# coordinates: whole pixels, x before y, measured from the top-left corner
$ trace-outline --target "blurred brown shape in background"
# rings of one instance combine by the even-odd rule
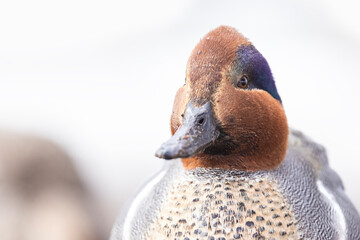
[[[0,132],[0,240],[7,240],[95,240],[104,239],[103,229],[96,218],[97,213],[95,204],[79,177],[69,156],[57,145],[47,140],[32,136]]]

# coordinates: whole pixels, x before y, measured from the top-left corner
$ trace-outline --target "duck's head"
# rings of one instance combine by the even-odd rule
[[[156,153],[158,157],[168,159],[181,158],[186,169],[193,169],[197,167],[232,169],[239,169],[249,171],[273,169],[277,167],[285,157],[287,146],[288,129],[286,117],[270,68],[266,60],[248,40],[233,28],[224,26],[220,26],[206,35],[197,45],[193,51],[188,61],[186,75],[186,84],[179,89],[176,95],[171,118],[171,131],[173,135],[168,141],[164,143]]]

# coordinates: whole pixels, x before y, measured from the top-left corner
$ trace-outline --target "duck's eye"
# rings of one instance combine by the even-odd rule
[[[242,88],[246,88],[248,85],[248,78],[246,76],[242,76],[238,81],[237,83],[237,87]]]

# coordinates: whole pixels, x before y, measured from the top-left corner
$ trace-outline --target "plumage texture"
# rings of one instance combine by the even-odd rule
[[[268,239],[273,237],[285,239],[298,239],[299,235],[297,230],[296,223],[291,208],[277,188],[277,183],[261,174],[255,175],[238,174],[235,172],[224,173],[224,170],[207,170],[203,169],[187,171],[184,178],[180,178],[180,181],[174,181],[162,204],[161,210],[150,230],[149,239],[174,239],[178,238],[183,239],[208,239],[212,237],[215,239],[249,239],[253,238],[260,239]]]

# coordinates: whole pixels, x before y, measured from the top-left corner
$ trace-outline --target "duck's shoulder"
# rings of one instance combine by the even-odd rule
[[[278,168],[271,172],[272,177],[277,180],[279,186],[287,200],[292,207],[296,218],[300,220],[298,224],[302,230],[305,239],[333,239],[337,238],[360,239],[360,218],[351,202],[345,194],[343,184],[339,176],[334,170],[330,168],[325,148],[297,130],[291,129],[289,137],[287,153],[284,160]],[[328,231],[317,231],[320,229],[328,229]],[[321,221],[318,220],[317,216],[321,216]]]
[[[274,173],[287,176],[297,176],[305,181],[305,182],[310,181],[320,182],[325,185],[331,191],[343,191],[344,187],[340,177],[330,166],[328,161],[327,152],[324,146],[314,141],[300,131],[294,129],[290,129],[289,133],[287,153],[285,159],[278,169]]]
[[[289,133],[288,144],[288,151],[286,156],[285,161],[295,161],[300,162],[304,161],[312,167],[316,172],[320,172],[325,169],[329,167],[329,163],[328,162],[326,149],[320,144],[312,140],[306,135],[299,131],[294,129],[290,129]]]

